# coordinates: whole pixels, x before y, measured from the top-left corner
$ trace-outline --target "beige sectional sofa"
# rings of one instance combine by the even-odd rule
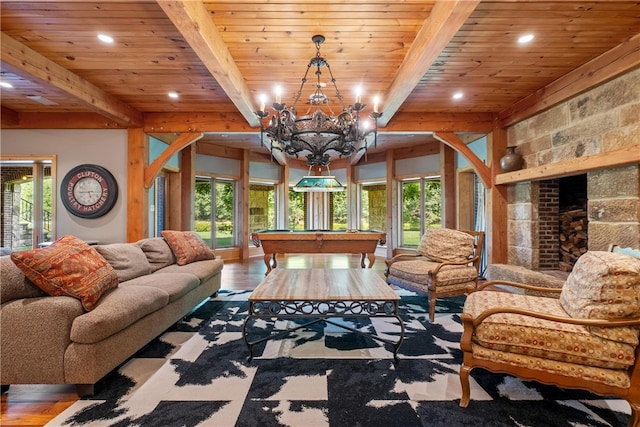
[[[76,384],[79,396],[92,395],[95,383],[221,288],[223,261],[219,258],[196,261],[178,266],[174,253],[164,238],[148,238],[138,242],[93,246],[115,270],[118,278],[118,285],[104,292],[90,312],[85,309],[81,300],[68,296],[51,296],[32,283],[8,256],[0,257],[0,326],[1,330],[0,353],[0,381],[4,393],[11,384]]]

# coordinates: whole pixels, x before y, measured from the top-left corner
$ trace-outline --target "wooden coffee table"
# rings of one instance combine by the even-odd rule
[[[257,286],[248,299],[249,304],[248,313],[243,326],[243,338],[249,350],[248,362],[253,359],[253,346],[270,339],[281,337],[294,331],[322,321],[365,335],[393,346],[394,361],[398,361],[397,352],[404,338],[404,324],[399,315],[399,305],[400,297],[391,288],[375,271],[368,269],[275,269]],[[396,342],[331,321],[330,318],[355,318],[357,317],[393,317],[398,320],[400,327],[400,336]],[[249,340],[247,334],[247,326],[251,320],[258,318],[308,318],[312,320],[306,324],[272,334],[254,341]]]

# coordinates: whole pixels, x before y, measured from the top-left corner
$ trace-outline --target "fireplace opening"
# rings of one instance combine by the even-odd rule
[[[559,225],[559,258],[558,269],[567,272],[571,272],[575,263],[581,255],[587,252],[588,246],[587,183],[587,178],[586,174],[562,178],[558,179],[559,189],[558,205]]]

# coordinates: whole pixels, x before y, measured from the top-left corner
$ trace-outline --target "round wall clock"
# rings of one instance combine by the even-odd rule
[[[103,216],[111,210],[117,200],[118,192],[117,182],[111,173],[103,167],[91,164],[84,164],[71,169],[65,176],[62,181],[60,189],[61,198],[64,206],[71,214],[83,218],[97,218]]]

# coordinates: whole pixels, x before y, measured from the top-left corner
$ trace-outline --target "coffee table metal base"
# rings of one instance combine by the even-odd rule
[[[394,361],[398,361],[397,351],[404,340],[405,325],[399,315],[398,300],[362,301],[358,300],[316,301],[249,301],[249,312],[245,320],[242,333],[244,341],[249,351],[248,362],[253,359],[253,347],[257,344],[273,339],[280,338],[295,331],[323,321],[350,331],[363,335],[392,346]],[[373,318],[376,317],[395,318],[400,326],[400,334],[397,342],[332,321],[331,318]],[[312,321],[295,327],[271,334],[265,337],[250,342],[247,333],[247,327],[250,321],[257,318],[282,319],[295,319],[308,318]]]

